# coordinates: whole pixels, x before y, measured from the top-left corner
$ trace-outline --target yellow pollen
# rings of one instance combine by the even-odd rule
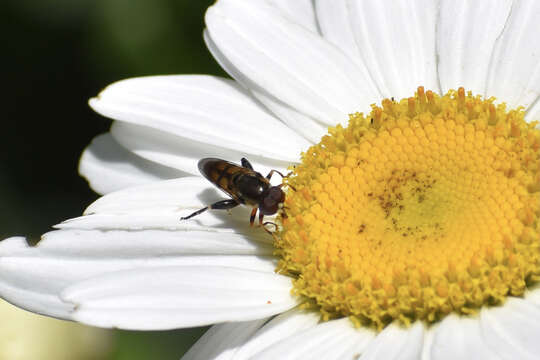
[[[350,115],[348,127],[336,126],[321,141],[302,154],[302,161],[285,181],[291,185],[280,220],[283,228],[276,235],[276,250],[280,258],[278,271],[294,278],[293,293],[304,298],[306,306],[318,308],[324,320],[348,315],[356,324],[369,325],[379,329],[396,319],[406,324],[418,320],[434,323],[449,313],[471,314],[483,306],[500,304],[509,296],[522,296],[527,287],[540,280],[540,170],[540,133],[535,124],[525,122],[523,109],[507,110],[505,104],[494,105],[494,98],[486,99],[465,92],[463,88],[450,91],[442,97],[420,87],[414,97],[397,101],[384,99],[381,107],[373,105],[370,115],[359,113]]]

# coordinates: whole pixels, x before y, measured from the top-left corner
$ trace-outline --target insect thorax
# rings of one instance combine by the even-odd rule
[[[239,193],[239,194],[248,205],[256,205],[260,202],[262,194],[269,188],[269,183],[265,181],[266,179],[259,174],[258,175],[246,174],[240,174],[232,179],[233,181]]]

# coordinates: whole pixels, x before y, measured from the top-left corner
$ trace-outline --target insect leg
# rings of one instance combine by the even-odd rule
[[[228,200],[222,200],[210,205],[209,208],[212,209],[222,209],[226,210],[231,209],[241,204],[235,200],[231,199],[226,199]]]
[[[253,208],[253,209],[250,216],[250,226],[253,226],[255,218],[258,208]]]
[[[242,158],[241,161],[241,163],[242,167],[252,170],[253,170],[253,166],[251,164],[246,158]]]
[[[281,210],[281,214],[283,219],[287,219],[288,217],[287,212],[286,214],[286,209],[290,209],[288,207],[284,206],[283,206]]]
[[[273,173],[277,173],[278,174],[283,178],[288,177],[286,176],[285,176],[280,172],[276,170],[272,170],[267,174],[266,179],[270,180],[273,174]]]
[[[296,188],[291,185],[288,183],[286,184],[282,184],[278,185],[280,188],[284,186],[286,186],[290,188],[294,191],[296,191]]]
[[[275,232],[279,231],[277,230],[279,229],[277,224],[273,222],[264,222],[262,225],[265,231],[273,236],[276,241],[276,237]],[[270,231],[267,227],[269,224],[274,226],[274,231]]]
[[[270,180],[274,172],[275,173],[279,174],[282,178],[288,178],[292,173],[291,171],[288,175],[284,175],[280,172],[276,170],[272,170],[267,174],[266,178],[269,180]],[[296,189],[294,187],[287,183],[286,185],[291,188],[292,188],[292,190],[296,191]],[[280,184],[282,185],[278,185],[278,186],[282,186],[285,184]]]
[[[219,201],[201,209],[196,211],[189,215],[185,217],[183,217],[179,220],[186,220],[198,215],[209,209],[231,209],[239,205],[239,204],[236,200],[230,199],[225,200]]]

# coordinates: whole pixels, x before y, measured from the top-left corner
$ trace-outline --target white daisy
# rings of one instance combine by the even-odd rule
[[[540,22],[540,3],[536,1],[270,1],[220,0],[207,11],[205,38],[209,50],[235,81],[207,76],[168,76],[131,79],[114,83],[89,103],[98,112],[115,120],[109,133],[96,138],[82,156],[80,170],[96,191],[107,194],[89,207],[84,216],[61,223],[35,247],[28,247],[23,237],[0,242],[0,293],[4,299],[31,311],[99,326],[129,329],[166,329],[215,324],[186,355],[185,359],[306,358],[343,359],[537,359],[540,355],[540,290],[536,290],[540,275],[539,202],[540,180],[538,167],[540,136],[532,121],[540,118]],[[232,212],[209,211],[182,223],[178,218],[222,198],[219,191],[199,175],[196,161],[210,155],[234,161],[246,156],[261,173],[297,164],[287,196],[287,218],[275,239],[248,223],[249,209],[236,207]]]

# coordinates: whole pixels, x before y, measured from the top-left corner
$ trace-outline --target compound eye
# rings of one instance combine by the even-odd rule
[[[271,208],[278,205],[277,204],[276,200],[271,196],[267,196],[269,197],[264,198],[263,203],[266,208]]]
[[[268,197],[269,197],[277,203],[279,202],[283,202],[285,197],[285,195],[281,188],[275,186],[269,189],[269,191]]]
[[[265,215],[270,215],[275,214],[278,210],[280,206],[279,205],[284,202],[285,195],[280,188],[276,186],[269,189],[268,193],[266,195],[263,199],[259,207],[260,212]]]
[[[260,213],[264,215],[271,215],[275,214],[278,210],[278,204],[273,200],[269,198],[265,198],[261,204],[260,203],[259,209]]]

